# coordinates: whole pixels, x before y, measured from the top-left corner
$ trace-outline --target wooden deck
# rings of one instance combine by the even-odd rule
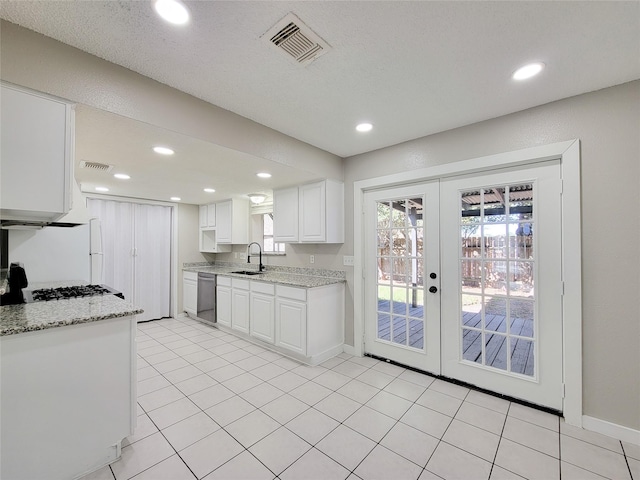
[[[393,302],[393,317],[390,311],[390,302],[380,300],[378,304],[378,338],[419,349],[424,348],[423,308],[397,302]],[[507,369],[506,317],[502,315],[486,315],[485,338],[485,349],[486,365],[503,370]],[[463,316],[464,327],[472,327],[464,330],[463,339],[463,359],[482,364],[482,339],[481,332],[472,328],[481,328],[481,313],[465,312]],[[534,346],[531,340],[511,337],[511,372],[532,376],[534,372]],[[529,319],[516,318],[511,321],[510,334],[528,337],[533,337],[533,321]],[[393,338],[391,338],[391,318],[393,318]],[[407,310],[410,318],[406,321]],[[407,334],[409,338],[407,343]]]

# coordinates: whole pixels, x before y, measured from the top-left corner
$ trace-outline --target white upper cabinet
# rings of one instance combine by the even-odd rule
[[[322,181],[291,188],[274,191],[274,241],[278,242],[301,243],[344,243],[344,183],[331,180],[324,180]]]
[[[216,253],[232,251],[231,244],[249,244],[249,201],[242,199],[232,199],[226,201],[199,206],[199,252]]]
[[[249,244],[249,201],[242,199],[231,199],[226,201],[216,203],[216,216],[217,244]]]
[[[200,228],[210,228],[216,226],[216,204],[210,204],[208,205],[200,205],[199,210],[199,222]]]
[[[291,243],[299,241],[298,210],[299,212],[298,201],[298,186],[290,188],[282,189],[273,191],[274,213],[274,242],[287,242]]]
[[[1,118],[0,122],[1,142],[0,160],[1,180],[0,196],[1,216],[3,220],[55,221],[70,210],[74,143],[73,106],[59,99],[38,93],[3,84],[1,88]]]
[[[206,226],[209,227],[215,227],[216,225],[216,204],[209,204],[211,205],[207,205]]]

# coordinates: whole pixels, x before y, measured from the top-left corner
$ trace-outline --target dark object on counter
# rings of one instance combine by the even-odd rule
[[[28,287],[28,282],[25,269],[16,263],[12,263],[9,268],[8,279],[7,277],[8,285],[8,292],[4,294],[0,298],[0,305],[12,305],[25,303],[22,289]]]
[[[25,296],[26,303],[45,301],[49,301],[96,296],[97,295],[114,295],[124,300],[123,294],[105,285],[76,285],[53,288],[39,289],[31,291],[26,291]]]

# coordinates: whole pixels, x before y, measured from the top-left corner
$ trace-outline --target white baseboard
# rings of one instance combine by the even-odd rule
[[[592,431],[609,436],[610,437],[640,446],[640,431],[592,417],[583,415],[582,420],[582,425],[584,429]]]
[[[343,347],[343,352],[352,355],[357,356],[355,351],[355,347],[353,346],[344,344]]]

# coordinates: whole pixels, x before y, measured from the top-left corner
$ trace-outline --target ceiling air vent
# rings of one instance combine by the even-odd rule
[[[266,40],[277,49],[286,53],[298,63],[306,66],[328,51],[331,47],[307,26],[296,16],[292,12],[287,15],[261,37]]]
[[[113,165],[106,164],[95,162],[85,161],[81,161],[80,164],[80,168],[85,168],[102,172],[107,173],[111,171],[114,167]]]

